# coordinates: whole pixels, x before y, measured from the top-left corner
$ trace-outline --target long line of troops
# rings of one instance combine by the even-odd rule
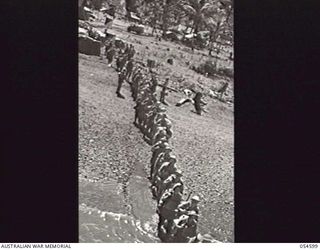
[[[123,84],[126,80],[130,83],[129,81],[130,77],[136,78],[138,82],[146,76],[146,75],[151,74],[151,82],[155,93],[157,86],[162,87],[159,100],[163,105],[168,105],[165,99],[168,94],[169,90],[173,90],[168,86],[170,79],[167,77],[163,84],[160,84],[157,79],[156,73],[150,68],[146,68],[144,64],[133,59],[135,52],[133,45],[129,45],[125,44],[124,46],[115,47],[113,41],[106,43],[105,55],[108,61],[108,65],[111,66],[115,57],[116,57],[116,68],[119,73],[118,85],[116,93],[119,98],[125,98],[121,93],[121,89]],[[187,103],[192,103],[194,106],[196,114],[201,115],[204,110],[205,113],[204,107],[207,103],[202,100],[203,94],[200,92],[196,92],[193,98],[191,97],[193,93],[189,89],[189,93],[184,92],[188,97],[181,100],[175,105],[179,107]],[[218,92],[224,93],[227,87],[227,84]]]
[[[132,97],[136,104],[135,109],[134,125],[139,128],[143,135],[144,140],[152,147],[152,155],[150,163],[150,176],[148,177],[151,182],[151,187],[153,198],[157,200],[157,212],[159,216],[158,229],[158,237],[164,242],[214,242],[213,238],[209,235],[202,235],[197,232],[197,226],[199,214],[198,204],[200,200],[197,194],[184,200],[183,199],[184,184],[181,178],[182,174],[180,170],[177,166],[177,161],[169,144],[169,140],[172,136],[172,125],[166,113],[166,110],[161,103],[166,105],[165,98],[166,94],[166,90],[161,91],[159,101],[157,97],[156,90],[158,82],[154,73],[150,68],[146,67],[142,64],[134,61],[135,50],[133,46],[125,44],[124,48],[116,49],[115,44],[111,42],[106,44],[106,57],[110,67],[117,53],[116,68],[119,73],[118,85],[116,93],[119,98],[126,98],[120,93],[123,82],[127,81],[130,85]],[[200,102],[197,102],[196,112],[201,115],[201,109]],[[168,84],[169,80],[168,78],[163,85],[165,89]]]

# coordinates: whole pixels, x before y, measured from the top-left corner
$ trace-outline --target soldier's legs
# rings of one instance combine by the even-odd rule
[[[195,104],[195,109],[197,114],[200,115],[201,115],[201,108],[200,104],[196,103]]]
[[[120,80],[119,79],[117,88],[116,93],[120,93],[122,85],[122,80]]]
[[[109,55],[107,59],[108,59],[108,63],[110,67],[113,61],[113,57]]]
[[[138,106],[137,105],[134,107],[135,111],[134,122],[133,122],[135,126],[138,126],[137,119],[138,121]]]
[[[223,96],[224,92],[223,90],[220,94],[220,98],[219,96],[220,99],[221,101]]]
[[[118,86],[116,92],[116,93],[119,98],[124,98],[122,99],[126,98],[120,93],[123,82],[124,81],[120,80],[118,82]]]

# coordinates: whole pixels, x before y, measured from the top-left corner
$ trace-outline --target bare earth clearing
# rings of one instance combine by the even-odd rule
[[[156,235],[157,218],[156,211],[156,203],[151,198],[150,185],[147,179],[148,171],[148,165],[151,155],[151,147],[142,140],[142,135],[132,123],[134,115],[133,102],[130,95],[128,85],[124,85],[123,94],[127,96],[125,100],[117,98],[115,94],[117,83],[117,74],[113,68],[108,68],[105,60],[98,57],[79,54],[79,162],[80,242],[160,242]],[[233,229],[234,225],[233,182],[233,170],[234,166],[233,153],[233,106],[213,99],[206,99],[208,113],[199,116],[192,112],[193,108],[190,104],[179,108],[173,105],[184,95],[178,93],[170,92],[168,100],[168,115],[173,124],[173,137],[171,141],[179,166],[183,170],[185,187],[187,192],[192,191],[201,197],[199,229],[200,233],[210,233],[219,241],[230,242],[234,241]],[[157,52],[156,59],[163,63],[161,72],[186,76],[196,82],[200,75],[191,72],[182,62],[184,58],[177,58],[174,66],[166,64],[166,56],[161,56],[161,51],[174,54],[182,46],[166,42],[156,42],[154,38],[133,35],[126,32],[124,26],[119,21],[115,26],[114,31],[125,40],[131,42],[139,53],[138,57],[144,55],[144,61],[150,58],[149,54]],[[220,85],[211,80],[201,77],[205,83],[214,86]],[[159,47],[146,49],[144,44]],[[191,53],[183,52],[185,57],[191,57]],[[232,90],[229,90],[228,97],[232,96]]]

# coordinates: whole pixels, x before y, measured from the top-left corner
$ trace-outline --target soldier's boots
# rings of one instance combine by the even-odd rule
[[[116,95],[117,93],[117,97],[124,99],[125,99],[125,96],[124,96],[119,92],[117,90]]]

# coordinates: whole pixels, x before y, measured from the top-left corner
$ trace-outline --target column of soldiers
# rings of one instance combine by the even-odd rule
[[[118,97],[124,98],[120,92],[122,83],[126,80],[130,85],[133,100],[136,102],[134,122],[135,126],[139,128],[142,133],[144,138],[152,147],[152,155],[150,163],[150,173],[149,177],[153,197],[157,202],[157,212],[159,216],[158,231],[159,238],[164,242],[202,242],[200,234],[197,234],[197,225],[199,213],[198,204],[200,200],[198,196],[194,196],[190,199],[184,200],[183,197],[184,185],[182,179],[182,174],[178,167],[176,158],[172,151],[169,141],[172,136],[172,125],[166,113],[166,109],[162,106],[164,102],[161,93],[159,102],[156,93],[158,82],[155,76],[151,70],[133,61],[134,51],[133,46],[126,46],[125,50],[120,52],[117,61],[117,69],[119,73],[119,79],[117,91]]]
[[[152,146],[152,155],[150,163],[150,172],[149,179],[151,182],[151,186],[153,197],[157,200],[158,204],[157,212],[159,216],[158,231],[159,238],[164,242],[196,242],[197,238],[197,224],[199,212],[198,207],[199,197],[195,196],[189,201],[183,201],[183,195],[184,185],[181,179],[182,174],[177,165],[177,161],[168,142],[173,134],[172,129],[172,125],[166,113],[166,110],[156,96],[156,90],[157,82],[150,71],[142,67],[138,66],[133,71],[131,84],[132,96],[136,103],[134,123],[142,132],[146,141]]]

